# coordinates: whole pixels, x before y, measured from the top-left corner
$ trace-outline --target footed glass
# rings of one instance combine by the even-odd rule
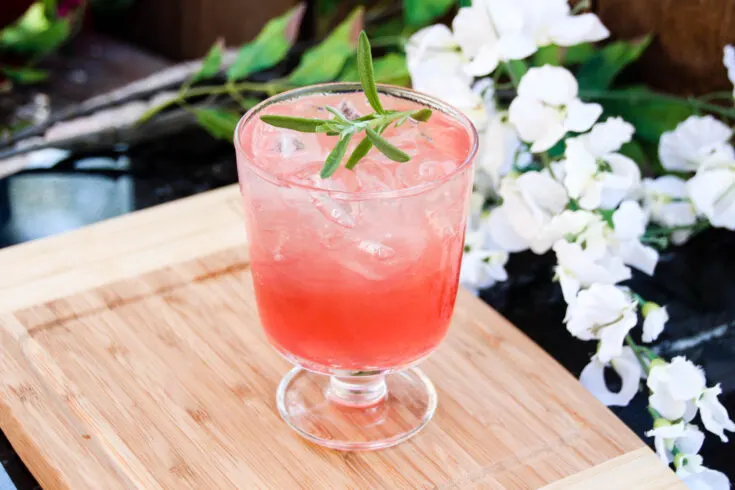
[[[320,445],[342,450],[368,450],[388,447],[408,439],[428,423],[438,404],[433,383],[415,366],[435,350],[447,333],[456,298],[478,135],[463,114],[438,100],[402,87],[378,86],[384,108],[398,110],[431,108],[434,116],[425,124],[410,119],[399,127],[387,129],[382,136],[411,156],[409,163],[394,163],[374,148],[352,171],[341,166],[330,179],[320,179],[319,171],[338,138],[324,134],[302,133],[267,125],[258,117],[267,113],[325,119],[331,116],[325,106],[336,107],[349,120],[372,112],[358,84],[325,84],[291,91],[266,100],[244,115],[236,130],[235,142],[255,292],[260,319],[270,343],[295,366],[283,379],[277,391],[277,406],[284,420],[302,436]],[[347,152],[348,156],[362,137],[355,137]]]

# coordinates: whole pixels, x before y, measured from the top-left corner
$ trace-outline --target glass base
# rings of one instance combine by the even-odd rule
[[[428,423],[435,411],[437,404],[437,396],[433,385],[419,369],[413,368],[387,375],[353,376],[326,376],[295,367],[282,379],[277,392],[277,403],[280,414],[287,423],[303,437],[317,444],[334,449],[349,451],[374,450],[385,448],[401,443],[414,435]]]

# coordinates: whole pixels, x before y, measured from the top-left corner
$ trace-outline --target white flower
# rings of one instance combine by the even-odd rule
[[[512,253],[522,251],[528,249],[529,245],[526,239],[525,239],[517,233],[509,221],[508,215],[504,204],[493,209],[487,217],[487,227],[488,233],[492,241],[498,245],[502,249]]]
[[[683,479],[704,470],[703,459],[699,454],[689,454],[681,452],[675,456],[674,461],[677,476]]]
[[[676,176],[667,175],[654,179],[643,179],[643,199],[645,210],[650,216],[652,221],[667,227],[686,227],[693,226],[696,222],[696,211],[689,197],[686,181]],[[688,230],[677,230],[672,235],[672,241],[676,244],[684,243],[692,233]]]
[[[531,163],[532,159],[530,154],[522,149],[522,145],[514,128],[505,121],[507,114],[501,113],[492,118],[481,136],[480,145],[480,151],[478,157],[478,167],[487,173],[490,177],[494,188],[497,189],[500,183],[500,178],[504,176],[510,172],[514,164],[521,169]]]
[[[553,244],[562,239],[579,244],[582,249],[594,259],[598,259],[605,255],[608,249],[608,227],[599,214],[584,210],[565,210],[560,214],[553,217],[536,239],[532,245],[533,251],[538,254],[545,253]]]
[[[612,241],[611,246],[613,253],[621,258],[625,264],[632,266],[652,276],[660,254],[651,247],[643,245],[640,240],[644,233],[648,219],[638,203],[634,201],[624,201],[613,214],[612,219],[614,227],[614,235],[616,240]]]
[[[731,83],[735,86],[735,52],[735,48],[731,45],[727,45],[724,47],[723,62],[727,70],[727,74],[729,79]],[[735,88],[734,86],[733,92],[733,96],[735,99]]]
[[[681,478],[690,490],[728,490],[731,488],[728,478],[724,473],[704,467],[701,467],[702,471]]]
[[[600,339],[597,355],[600,362],[605,363],[609,362],[614,358],[622,355],[624,338],[637,323],[636,310],[636,303],[631,297],[629,293],[615,286],[599,284],[594,284],[587,289],[579,292],[575,301],[569,304],[565,320],[569,332],[582,340]]]
[[[487,122],[487,110],[482,96],[472,91],[472,78],[464,72],[463,67],[468,60],[461,52],[459,47],[450,30],[445,25],[434,25],[417,31],[410,39],[406,46],[407,60],[408,69],[415,89],[441,98],[464,112],[481,130]]]
[[[679,450],[687,454],[697,454],[701,448],[704,441],[704,435],[696,425],[680,422],[673,425],[663,419],[659,419],[655,422],[654,429],[646,432],[646,436],[650,437],[654,437],[654,444],[658,457],[666,464],[670,464],[674,459],[673,450],[675,447]]]
[[[635,130],[634,126],[619,117],[610,118],[603,122],[595,124],[588,133],[578,136],[576,139],[582,142],[587,150],[598,158],[604,159],[606,155],[618,152],[624,144],[631,141]]]
[[[637,393],[642,372],[642,368],[631,348],[626,346],[622,350],[622,354],[612,359],[609,364],[601,362],[595,355],[590,362],[581,372],[580,381],[598,400],[608,406],[627,406]],[[610,364],[621,378],[622,384],[620,391],[616,393],[609,390],[604,377],[604,370]]]
[[[562,212],[568,202],[568,198],[563,186],[557,182],[545,171],[539,172],[526,172],[517,177],[509,175],[502,179],[499,194],[503,198],[502,213],[505,213],[505,219],[517,236],[530,245],[542,231],[544,226],[549,223],[552,217]]]
[[[571,305],[585,291],[579,292],[580,288],[590,286],[612,285],[631,278],[631,272],[619,257],[607,254],[600,256],[582,248],[579,243],[570,243],[564,240],[560,240],[554,244],[553,248],[556,254],[558,264],[555,270],[558,279],[560,283],[565,301]]]
[[[698,171],[696,175],[687,182],[687,189],[697,211],[707,217],[713,226],[735,230],[735,156],[730,162],[721,164],[713,162],[704,164]]]
[[[723,442],[728,442],[728,438],[724,433],[725,430],[735,432],[735,424],[729,417],[727,411],[723,405],[719,402],[718,397],[722,391],[719,384],[704,390],[696,401],[696,404],[699,409],[702,422],[707,430],[714,434],[718,435]]]
[[[507,274],[504,267],[508,259],[508,252],[500,249],[489,240],[485,227],[481,225],[478,229],[467,233],[466,246],[469,250],[464,253],[460,271],[460,284],[475,294],[480,290],[492,286],[495,282],[507,280]]]
[[[590,13],[573,16],[567,0],[518,0],[519,4],[524,13],[524,30],[532,36],[536,45],[540,47],[552,44],[563,46],[571,46],[586,42],[594,42],[602,40],[609,36],[609,32],[596,15]]]
[[[657,339],[663,330],[665,325],[669,318],[666,308],[652,302],[646,302],[641,310],[644,317],[644,321],[642,329],[642,341],[650,343]]]
[[[602,107],[598,104],[582,102],[578,97],[578,84],[573,75],[565,68],[546,65],[539,68],[531,68],[520,81],[518,95],[512,102],[509,108],[509,120],[517,128],[521,140],[532,143],[531,150],[535,154],[548,150],[564,137],[568,131],[579,132],[587,131],[601,115]]]
[[[728,126],[708,114],[704,117],[692,116],[678,125],[674,131],[664,133],[659,140],[659,155],[663,168],[672,171],[695,171],[704,163],[713,158],[720,160],[735,160],[735,153],[732,146],[728,142],[732,136],[732,131]]]
[[[691,420],[696,413],[695,399],[700,395],[705,388],[705,378],[701,369],[682,356],[677,356],[669,363],[653,363],[650,370],[647,385],[652,393],[649,397],[649,404],[663,417],[669,420],[677,420],[682,418],[687,422]]]
[[[564,184],[572,198],[578,200],[580,206],[585,209],[595,209],[599,208],[610,209],[614,208],[625,198],[635,193],[640,185],[640,171],[637,165],[629,158],[617,152],[623,144],[631,140],[634,128],[618,117],[595,125],[590,132],[575,138],[571,138],[566,141],[565,159],[562,164],[564,169]]]
[[[468,74],[474,76],[481,76],[486,75],[494,71],[500,61],[526,58],[535,52],[537,48],[532,39],[525,35],[522,30],[523,24],[523,13],[513,0],[494,0],[485,2],[481,1],[473,2],[473,6],[460,8],[452,23],[454,34],[463,51],[472,61],[464,68]]]

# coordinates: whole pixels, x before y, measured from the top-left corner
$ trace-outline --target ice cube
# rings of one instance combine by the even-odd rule
[[[359,190],[365,192],[375,192],[393,190],[401,187],[400,182],[398,182],[393,168],[385,165],[368,162],[356,166],[354,172],[359,186]]]
[[[370,240],[362,240],[358,245],[358,249],[372,257],[378,260],[386,260],[396,255],[396,251],[392,248],[378,241]]]
[[[356,223],[359,203],[351,203],[333,198],[326,193],[315,192],[311,194],[311,201],[320,213],[330,221],[346,228],[354,228]]]
[[[297,152],[305,149],[305,144],[292,133],[283,132],[283,133],[278,134],[278,138],[275,142],[273,149],[273,151],[286,158],[293,156]]]
[[[456,169],[456,164],[448,161],[421,161],[418,158],[401,165],[397,170],[398,177],[406,187],[418,185],[428,182],[440,180],[448,175]]]
[[[353,120],[362,117],[360,113],[351,101],[346,100],[342,100],[336,108],[349,120]]]

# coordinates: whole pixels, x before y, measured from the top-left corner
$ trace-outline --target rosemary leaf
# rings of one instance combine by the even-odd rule
[[[366,131],[367,136],[374,146],[382,153],[390,159],[394,161],[404,163],[410,160],[410,156],[390,143],[371,128],[367,128]]]
[[[320,177],[324,179],[330,177],[338,168],[345,154],[347,147],[353,136],[353,133],[349,132],[342,135],[340,139],[328,156],[320,173]]]

